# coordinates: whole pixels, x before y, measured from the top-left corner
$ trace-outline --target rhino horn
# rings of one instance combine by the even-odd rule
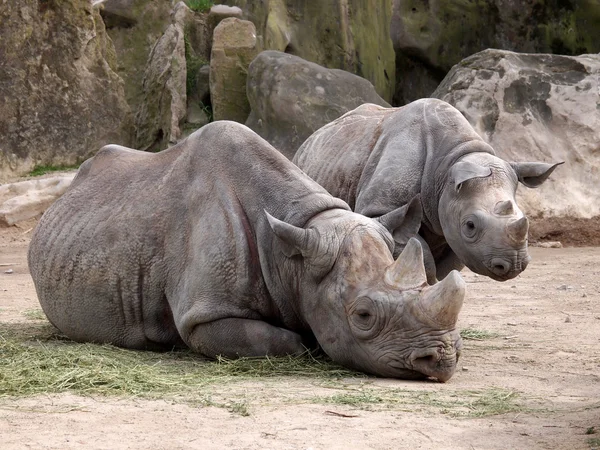
[[[289,257],[300,254],[305,257],[314,256],[318,248],[318,236],[316,231],[294,226],[278,219],[272,216],[265,211],[270,227],[276,236],[285,244],[284,249],[284,254]]]
[[[494,213],[498,215],[510,215],[514,214],[515,211],[512,200],[507,200],[505,201],[501,201],[497,202],[494,208]]]
[[[511,239],[516,242],[521,242],[525,241],[527,237],[529,224],[528,220],[525,216],[508,224],[508,233]]]
[[[388,281],[402,290],[419,287],[427,282],[423,256],[423,250],[420,242],[415,238],[410,238],[405,248],[387,272]]]
[[[463,303],[466,291],[466,284],[458,272],[459,271],[453,270],[443,280],[428,288],[423,290],[423,295],[418,304],[421,314],[421,318],[424,322],[429,323],[434,326],[442,326],[450,328],[455,326]]]

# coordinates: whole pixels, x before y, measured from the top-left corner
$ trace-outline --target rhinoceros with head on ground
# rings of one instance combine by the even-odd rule
[[[508,162],[496,156],[492,147],[481,138],[457,109],[445,102],[435,99],[422,99],[398,108],[385,108],[371,104],[364,104],[318,130],[306,140],[292,159],[301,169],[335,196],[345,200],[355,212],[371,217],[383,215],[405,204],[419,193],[424,211],[419,237],[423,245],[428,282],[434,283],[454,270],[461,270],[465,265],[475,272],[502,281],[513,278],[523,271],[530,260],[527,248],[528,220],[516,204],[515,197],[518,181],[528,187],[537,187],[545,181],[558,164],[538,162]],[[397,242],[395,255],[403,248],[403,242]]]
[[[401,378],[429,376],[445,381],[452,376],[462,343],[455,323],[465,295],[465,283],[456,271],[434,286],[427,286],[420,242],[407,238],[406,248],[396,261],[392,256],[394,242],[391,233],[415,235],[422,216],[418,199],[376,220],[352,212],[347,204],[329,194],[254,132],[240,124],[225,121],[209,124],[168,150],[154,154],[109,145],[83,164],[68,191],[44,214],[33,235],[27,259],[42,308],[52,324],[73,340],[107,343],[134,349],[170,348],[181,344],[211,358],[221,354],[228,357],[295,354],[305,351],[305,343],[316,341],[335,362],[373,374]]]

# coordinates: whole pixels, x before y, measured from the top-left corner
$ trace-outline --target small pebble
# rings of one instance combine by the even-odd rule
[[[7,269],[9,270],[5,270],[4,273],[7,274],[11,274],[13,273],[13,269]]]
[[[567,316],[565,320],[565,323],[571,323],[572,321],[570,317],[571,316]]]
[[[587,295],[584,291],[584,293],[582,293],[582,297],[585,297],[583,298],[587,297]]]
[[[512,322],[508,322],[507,325],[512,326],[517,326],[517,323]]]
[[[555,289],[560,290],[572,290],[573,288],[573,286],[565,285],[567,284],[562,284]]]
[[[469,368],[465,366],[463,366],[462,369],[462,371],[469,371]]]

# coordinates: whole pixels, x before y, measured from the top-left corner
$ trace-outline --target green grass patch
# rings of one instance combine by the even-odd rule
[[[521,412],[529,410],[518,402],[518,396],[517,392],[500,389],[490,389],[482,391],[462,391],[450,393],[442,391],[435,391],[427,392],[401,389],[363,388],[359,391],[351,391],[344,393],[339,393],[326,397],[314,397],[311,402],[321,404],[331,404],[351,406],[361,409],[370,409],[374,406],[384,409],[403,409],[409,411],[414,411],[428,407],[436,409],[441,413],[456,417],[483,417],[514,412]]]
[[[460,334],[463,339],[468,340],[476,340],[481,341],[495,338],[499,336],[497,333],[491,332],[485,330],[481,330],[470,328],[465,329],[461,330]]]
[[[38,176],[43,175],[49,173],[60,171],[68,171],[75,170],[79,168],[79,164],[74,165],[62,165],[52,166],[40,165],[35,167],[29,174],[31,176]]]
[[[587,441],[588,445],[593,449],[600,448],[600,438],[595,437],[593,438],[588,438]]]
[[[340,393],[331,396],[323,397],[314,397],[312,402],[323,404],[330,404],[352,406],[361,408],[367,405],[371,405],[384,403],[384,398],[376,392],[369,390],[368,391]]]
[[[47,320],[45,313],[40,309],[31,309],[23,312],[23,315],[27,318],[31,320],[39,321],[42,320]]]
[[[210,0],[186,0],[186,3],[190,9],[196,12],[205,12],[209,10],[214,4],[214,1]]]
[[[129,350],[107,345],[75,343],[61,336],[49,325],[0,324],[0,397],[17,397],[70,392],[81,395],[105,395],[130,396],[146,398],[173,398],[182,397],[190,401],[208,405],[206,388],[210,385],[277,377],[309,377],[314,379],[329,380],[345,377],[364,377],[365,375],[345,369],[332,363],[325,357],[317,357],[307,354],[296,357],[227,359],[222,357],[215,361],[208,360],[190,351],[155,352]],[[241,411],[242,406],[233,407]]]
[[[311,403],[341,405],[353,408],[366,409],[439,412],[454,417],[478,417],[530,410],[521,403],[516,392],[499,389],[491,389],[480,391],[417,390],[383,387],[370,384],[373,378],[359,372],[346,369],[333,363],[326,356],[315,356],[308,353],[295,357],[226,359],[208,360],[187,350],[157,352],[129,350],[107,345],[74,342],[64,337],[41,316],[42,312],[36,309],[24,313],[33,321],[20,323],[0,323],[0,398],[13,398],[69,392],[78,395],[97,395],[171,400],[197,406],[215,406],[227,409],[233,414],[244,416],[251,414],[251,405],[274,401],[280,403]],[[332,391],[330,395],[301,394],[289,396],[286,386],[291,382],[303,379],[323,392]],[[252,389],[246,398],[247,382],[269,386],[269,380],[274,381],[275,397],[256,394]]]

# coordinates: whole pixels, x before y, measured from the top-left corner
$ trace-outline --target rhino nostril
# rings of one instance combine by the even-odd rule
[[[438,359],[437,357],[433,355],[429,355],[429,356],[420,357],[415,359],[413,362],[420,365],[425,365],[434,364],[436,363]]]
[[[501,259],[499,258],[494,258],[491,262],[491,271],[497,275],[504,275],[510,271],[511,266],[509,262]]]
[[[413,364],[420,367],[427,367],[435,364],[439,361],[440,357],[439,353],[437,349],[429,349],[421,352],[417,355],[413,356],[412,361]]]

